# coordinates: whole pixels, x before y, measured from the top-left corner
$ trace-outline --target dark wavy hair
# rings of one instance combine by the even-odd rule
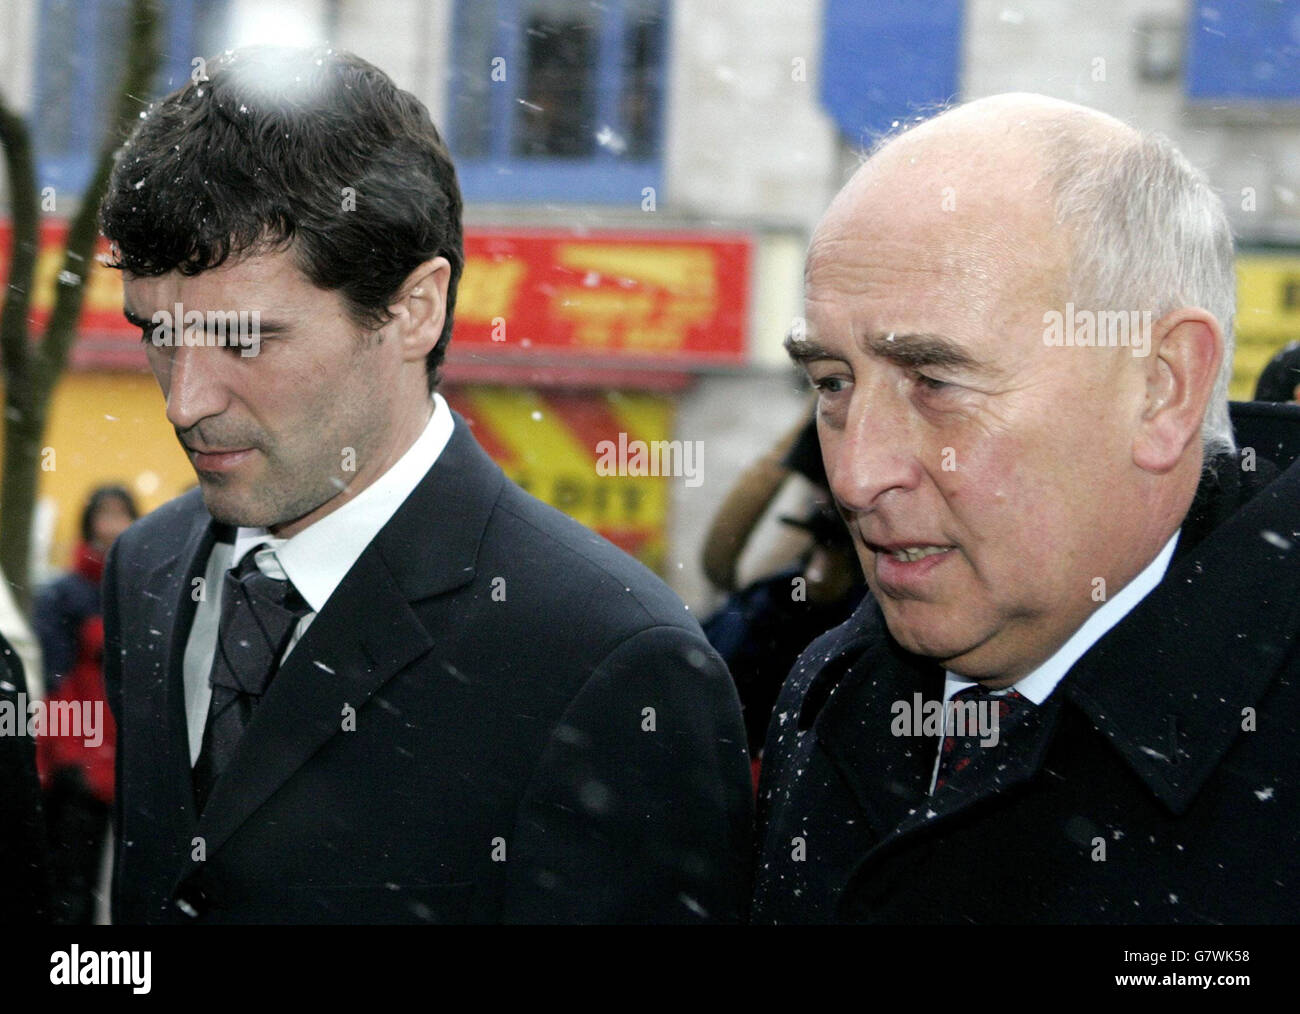
[[[176,270],[190,276],[245,256],[290,248],[303,275],[320,288],[339,291],[353,321],[369,330],[383,325],[401,284],[418,264],[441,254],[451,265],[445,325],[426,363],[430,392],[436,387],[452,328],[457,285],[463,268],[462,200],[451,156],[423,104],[373,65],[347,52],[256,46],[230,51],[206,65],[206,79],[190,83],[151,105],[119,151],[100,213],[101,229],[115,246],[112,265],[139,276],[156,276]]]

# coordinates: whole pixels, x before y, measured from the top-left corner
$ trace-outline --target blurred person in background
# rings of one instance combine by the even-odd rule
[[[761,923],[1292,923],[1300,817],[1297,752],[1300,672],[1300,464],[1237,450],[1228,402],[1235,293],[1234,241],[1221,200],[1173,145],[1090,109],[1041,96],[1007,94],[966,103],[884,141],[841,191],[814,232],[805,268],[807,333],[791,333],[786,346],[818,391],[817,426],[829,484],[871,587],[852,619],[816,641],[797,662],[773,711],[758,796],[761,848],[752,918]]]
[[[83,508],[79,530],[79,540],[74,549],[71,569],[45,586],[37,596],[34,606],[34,622],[44,655],[47,693],[54,694],[82,657],[81,636],[85,622],[101,615],[100,586],[106,554],[116,539],[138,516],[138,509],[129,491],[121,485],[106,485],[93,490]]]
[[[846,527],[834,509],[817,440],[815,419],[804,418],[740,476],[716,513],[705,543],[701,565],[714,586],[730,594],[726,600],[701,626],[728,666],[742,703],[754,776],[757,781],[770,714],[781,686],[797,658],[815,638],[849,618],[867,589]],[[738,565],[762,517],[795,476],[807,481],[809,491],[803,516],[781,516],[780,523],[803,536],[796,541],[786,540],[771,554],[780,556],[774,573],[766,573],[740,588],[737,583]]]
[[[37,759],[44,795],[49,838],[53,921],[63,924],[87,924],[94,920],[104,846],[108,840],[109,818],[114,798],[115,731],[111,714],[105,703],[103,668],[104,634],[100,587],[106,555],[118,536],[140,515],[130,491],[119,485],[105,485],[93,490],[84,507],[72,569],[46,586],[35,601],[34,616],[47,666],[48,700],[90,705],[102,726],[93,735],[43,735],[37,739]]]
[[[1300,342],[1291,342],[1276,354],[1263,369],[1257,383],[1253,399],[1259,401],[1300,403]]]

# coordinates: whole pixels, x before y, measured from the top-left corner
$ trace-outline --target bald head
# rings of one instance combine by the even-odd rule
[[[788,345],[819,391],[819,431],[832,490],[854,536],[865,572],[895,636],[909,650],[942,659],[956,672],[1011,682],[1051,654],[1097,605],[1096,589],[1122,587],[1163,548],[1187,511],[1201,470],[1203,424],[1223,363],[1225,328],[1195,297],[1232,295],[1231,242],[1216,198],[1174,149],[1096,111],[1039,96],[1009,95],[980,100],[947,112],[881,144],[838,195],[814,235],[806,268],[807,333]],[[1052,342],[1051,323],[1069,318],[1070,342]],[[1122,323],[1124,343],[1106,343]],[[1091,328],[1074,341],[1077,320]]]
[[[1030,93],[1008,93],[975,100],[949,109],[904,131],[882,138],[874,148],[873,155],[895,146],[927,141],[938,144],[953,143],[978,156],[989,150],[1034,144],[1070,139],[1080,145],[1133,144],[1140,140],[1140,134],[1122,121],[1096,110],[1066,101]]]
[[[1231,233],[1223,207],[1203,176],[1164,138],[1144,135],[1112,116],[1071,102],[1031,93],[1008,93],[971,101],[878,140],[866,159],[833,201],[814,239],[813,256],[826,228],[862,228],[871,216],[871,204],[918,214],[942,212],[950,232],[964,232],[971,245],[1003,246],[1005,256],[1032,260],[1022,267],[1052,270],[1065,303],[1149,311],[1158,316],[1183,306],[1202,308],[1216,318],[1224,350],[1200,434],[1206,457],[1235,449],[1226,407],[1232,372],[1235,274]],[[1048,268],[1047,254],[1063,260]]]
[[[1141,135],[1119,120],[1083,106],[1040,95],[1015,93],[982,98],[953,108],[903,131],[882,138],[832,203],[823,225],[859,217],[865,201],[899,201],[897,207],[944,213],[953,227],[972,227],[983,217],[987,227],[1002,226],[1001,232],[1028,227],[1059,239],[1062,235],[1055,195],[1060,176],[1069,169],[1067,152],[1104,152],[1113,158],[1141,143]],[[1013,223],[1006,215],[1024,211]],[[1031,215],[1039,214],[1043,221],[1032,224]]]

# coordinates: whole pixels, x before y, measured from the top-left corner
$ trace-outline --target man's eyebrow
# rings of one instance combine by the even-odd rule
[[[801,365],[808,362],[823,359],[831,359],[842,358],[841,354],[832,351],[814,340],[803,337],[798,337],[792,332],[786,336],[783,345],[788,354],[795,363]]]
[[[289,331],[289,326],[283,323],[265,320],[258,318],[258,333],[262,336],[271,336],[284,334]],[[149,329],[157,326],[154,321],[141,318],[129,308],[124,306],[122,312],[127,322],[136,327],[143,329]],[[226,322],[239,323],[238,311],[216,311],[224,314]],[[208,320],[207,314],[205,314],[205,326]]]
[[[944,336],[930,333],[903,334],[888,332],[864,338],[860,343],[864,351],[907,368],[935,367],[976,372],[987,372],[987,366],[979,362],[960,344]],[[784,347],[794,362],[800,365],[823,359],[845,359],[844,352],[830,349],[813,339],[798,337],[792,331],[785,340]]]
[[[987,367],[976,359],[961,345],[946,336],[929,333],[900,334],[892,332],[865,337],[861,343],[865,351],[908,368],[936,367],[985,373]]]

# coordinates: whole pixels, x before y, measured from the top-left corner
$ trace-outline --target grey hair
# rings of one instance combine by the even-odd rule
[[[1155,319],[1179,307],[1197,306],[1210,312],[1220,324],[1224,340],[1223,357],[1200,430],[1204,460],[1237,450],[1228,411],[1228,394],[1233,368],[1236,285],[1233,238],[1224,206],[1204,176],[1162,134],[1134,135],[1130,143],[1117,142],[1113,134],[1093,144],[1066,120],[1060,125],[1070,135],[1044,148],[1058,221],[1074,225],[1069,281],[1076,304],[1151,310]]]
[[[1237,450],[1228,411],[1228,395],[1233,369],[1236,286],[1233,238],[1224,205],[1205,177],[1163,135],[1132,132],[1129,139],[1121,140],[1114,131],[1100,131],[1092,111],[1079,110],[1024,122],[1044,159],[1057,222],[1073,226],[1068,282],[1076,305],[1101,308],[1151,309],[1154,320],[1179,307],[1197,306],[1210,312],[1219,323],[1224,341],[1223,357],[1201,428],[1204,460]],[[875,136],[862,160],[867,161],[889,144],[935,116],[959,107],[944,105]]]

